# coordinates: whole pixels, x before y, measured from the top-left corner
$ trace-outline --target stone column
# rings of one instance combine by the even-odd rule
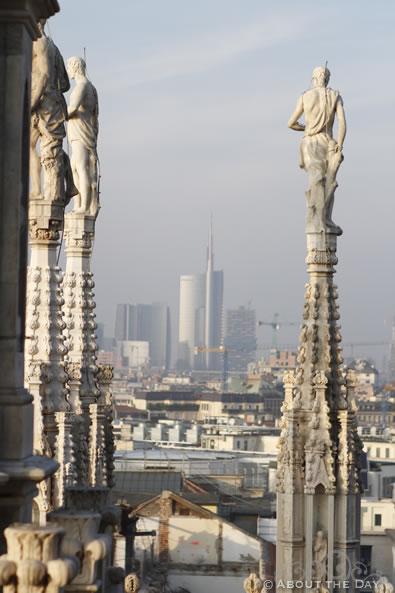
[[[105,453],[105,462],[106,484],[111,489],[115,484],[114,468],[115,468],[114,462],[115,444],[113,429],[113,402],[111,388],[111,384],[113,376],[113,367],[110,365],[98,365],[98,370],[97,379],[100,392],[99,402],[103,409],[105,418],[104,425]]]
[[[67,260],[64,281],[64,291],[65,301],[64,310],[66,343],[68,348],[67,362],[70,378],[69,383],[71,404],[78,423],[78,483],[94,486],[107,486],[108,465],[107,444],[111,446],[108,428],[107,389],[112,377],[111,369],[106,371],[102,369],[100,373],[102,389],[98,387],[98,376],[99,369],[96,364],[96,352],[97,348],[95,330],[97,326],[95,320],[94,283],[90,265],[95,226],[95,217],[71,211],[65,218],[65,235]],[[108,385],[104,385],[109,374]]]
[[[278,524],[277,537],[276,579],[278,584],[296,580],[307,581],[306,592],[310,581],[320,580],[326,589],[326,581],[336,581],[336,589],[340,591],[353,586],[352,568],[358,561],[360,500],[361,485],[359,476],[361,443],[357,433],[355,409],[352,395],[355,383],[350,373],[345,374],[341,367],[343,362],[336,286],[333,282],[334,266],[337,262],[336,253],[337,233],[309,233],[307,237],[307,262],[310,279],[306,287],[304,312],[298,361],[300,365],[295,374],[293,388],[291,384],[292,376],[287,376],[287,397],[284,403],[278,462],[277,509]]]
[[[54,472],[57,466],[54,461],[32,456],[32,428],[33,408],[31,395],[26,392],[23,385],[24,361],[26,267],[27,257],[27,219],[29,176],[29,148],[32,41],[40,34],[35,19],[50,17],[60,9],[57,1],[26,0],[16,6],[14,0],[2,0],[0,8],[0,70],[1,74],[0,97],[0,333],[0,472],[3,478],[0,487],[0,534],[7,525],[15,521],[29,521],[31,516],[31,501],[36,492],[34,484]],[[0,551],[4,550],[5,540],[0,535]]]
[[[74,457],[70,447],[72,418],[70,414],[71,408],[67,399],[68,391],[66,387],[67,375],[65,371],[64,358],[67,350],[63,333],[65,326],[63,319],[62,308],[64,301],[61,288],[62,273],[57,263],[60,246],[60,232],[63,226],[64,200],[50,201],[45,199],[30,200],[29,215],[31,258],[28,273],[26,330],[27,334],[26,349],[26,369],[25,373],[26,385],[34,398],[34,449],[39,453],[55,457],[63,465],[67,464],[70,470],[65,484],[63,472],[57,473],[52,484],[42,484],[36,501],[43,521],[48,510],[62,504],[64,499],[64,485],[71,485],[73,481],[73,469]],[[60,433],[69,443],[68,447],[59,441]]]

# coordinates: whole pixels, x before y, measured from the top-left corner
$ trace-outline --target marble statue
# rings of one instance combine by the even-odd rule
[[[330,73],[326,67],[316,67],[313,72],[314,88],[305,91],[298,100],[296,108],[289,121],[288,125],[291,129],[304,132],[300,147],[300,165],[308,174],[310,186],[306,193],[307,203],[306,232],[330,232],[339,235],[343,232],[332,220],[332,212],[334,200],[334,194],[337,186],[336,175],[343,158],[342,151],[346,130],[346,124],[342,99],[338,91],[326,87],[329,81]],[[337,142],[333,137],[333,126],[336,114],[338,121],[338,137]],[[298,118],[304,113],[306,125],[299,123]]]
[[[67,67],[70,78],[75,80],[76,85],[71,94],[68,110],[68,123],[67,134],[72,150],[71,163],[74,180],[79,192],[75,197],[74,213],[96,216],[99,208],[98,195],[98,164],[97,147],[98,125],[98,97],[96,89],[86,76],[86,63],[81,57],[72,57],[67,60]]]
[[[32,65],[31,108],[30,161],[31,189],[30,198],[35,200],[44,198],[52,202],[56,201],[65,203],[66,199],[65,194],[65,182],[70,184],[70,190],[66,190],[68,198],[73,194],[72,181],[68,172],[68,160],[62,148],[63,140],[66,135],[64,122],[67,118],[67,106],[63,94],[69,90],[70,85],[63,59],[58,49],[51,39],[47,37],[44,31],[45,21],[41,20],[38,24],[41,35],[33,44]],[[43,193],[41,186],[41,174],[43,168]],[[40,142],[40,156],[37,150],[38,139]]]
[[[327,560],[328,548],[327,541],[322,531],[318,531],[314,538],[313,543],[313,579],[320,583],[323,588],[326,582],[327,578]]]

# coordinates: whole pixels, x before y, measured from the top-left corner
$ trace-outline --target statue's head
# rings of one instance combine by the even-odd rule
[[[70,77],[70,78],[74,79],[76,74],[80,74],[84,76],[86,72],[86,64],[85,62],[82,58],[74,56],[70,57],[67,61],[67,70]]]
[[[330,72],[328,68],[327,67],[319,66],[320,67],[316,67],[313,71],[312,77],[315,85],[318,86],[324,86],[326,87],[329,81],[330,77]]]

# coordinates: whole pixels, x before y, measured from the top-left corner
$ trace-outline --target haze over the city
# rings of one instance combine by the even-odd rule
[[[287,122],[301,93],[310,86],[312,69],[327,62],[332,75],[329,86],[339,90],[343,98],[348,128],[333,217],[345,232],[338,242],[338,274],[343,342],[389,342],[395,306],[395,203],[392,177],[395,149],[395,78],[393,74],[395,4],[390,0],[374,4],[365,0],[325,4],[311,1],[271,3],[263,0],[210,0],[122,1],[112,5],[102,0],[68,0],[50,23],[50,33],[65,58],[86,53],[89,76],[98,90],[100,103],[99,153],[101,169],[101,211],[98,218],[93,267],[96,282],[97,318],[105,323],[107,335],[113,332],[116,303],[164,301],[170,304],[174,334],[177,325],[179,275],[204,271],[209,220],[213,212],[215,267],[225,271],[225,307],[251,304],[260,320],[270,321],[276,311],[284,321],[301,321],[306,276],[304,223],[307,176],[297,165],[301,135],[288,129]],[[353,354],[374,357],[379,364],[387,348],[367,347],[355,350]],[[278,342],[297,342],[299,329],[293,326],[282,328]],[[259,342],[269,343],[272,335],[269,328],[259,330]]]

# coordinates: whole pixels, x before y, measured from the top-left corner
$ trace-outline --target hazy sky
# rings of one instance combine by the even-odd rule
[[[260,319],[270,321],[276,311],[286,321],[301,321],[306,274],[304,225],[307,176],[298,166],[298,148],[302,136],[286,127],[300,93],[310,86],[312,69],[327,62],[332,75],[330,86],[342,92],[348,127],[344,149],[345,161],[340,167],[333,219],[345,230],[338,242],[338,280],[343,342],[381,342],[390,340],[392,317],[395,313],[395,189],[393,179],[395,167],[395,116],[394,33],[395,3],[391,0],[314,1],[222,0],[122,0],[60,0],[61,12],[50,20],[50,31],[65,60],[72,55],[82,55],[86,46],[89,76],[98,89],[100,104],[101,211],[98,218],[93,263],[96,285],[97,319],[105,323],[107,335],[112,335],[116,303],[166,301],[171,307],[174,333],[177,329],[179,275],[204,271],[210,211],[214,218],[215,268],[225,270],[225,308],[251,304]],[[282,328],[278,342],[296,342],[300,333],[297,327]],[[377,356],[379,365],[385,348],[371,347],[355,349],[354,354]],[[259,341],[267,344],[271,339],[271,328],[260,328]]]

